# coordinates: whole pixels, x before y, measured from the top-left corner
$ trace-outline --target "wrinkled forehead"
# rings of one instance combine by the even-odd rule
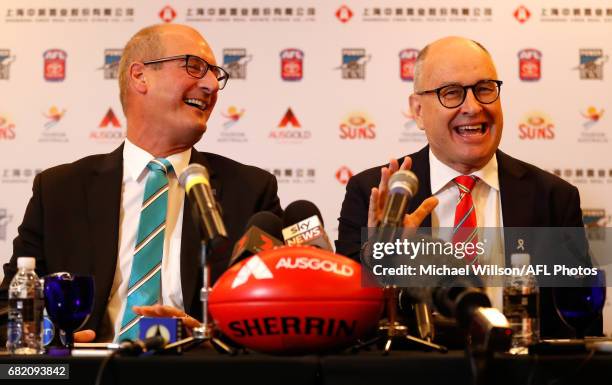
[[[447,84],[456,83],[464,85],[468,85],[484,79],[497,79],[497,72],[491,56],[481,48],[474,44],[454,44],[437,47],[431,47],[425,59],[421,68],[422,84],[426,88],[438,87]]]
[[[217,64],[212,50],[204,38],[198,33],[192,30],[179,30],[175,31],[162,32],[161,39],[164,51],[164,56],[171,56],[188,54],[198,56],[204,59],[211,64]]]

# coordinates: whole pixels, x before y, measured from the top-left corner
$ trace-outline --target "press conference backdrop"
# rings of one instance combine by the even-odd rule
[[[511,155],[533,163],[568,180],[580,189],[585,220],[594,235],[610,221],[612,188],[611,137],[612,69],[608,59],[612,49],[612,1],[526,0],[520,1],[428,0],[334,1],[144,0],[136,1],[2,0],[0,12],[0,263],[7,261],[28,200],[34,175],[45,168],[95,153],[110,152],[122,142],[127,125],[119,104],[116,65],[128,37],[146,25],[169,22],[190,24],[209,40],[219,64],[230,70],[232,79],[220,95],[207,132],[196,148],[217,153],[269,170],[277,177],[283,206],[297,199],[310,199],[321,209],[331,238],[337,234],[337,219],[348,178],[359,171],[422,148],[426,139],[411,117],[408,104],[416,53],[428,42],[446,35],[461,35],[478,40],[490,50],[504,84],[501,90],[505,121],[501,148]]]

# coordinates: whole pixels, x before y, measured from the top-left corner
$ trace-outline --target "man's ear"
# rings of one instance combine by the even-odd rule
[[[411,94],[409,98],[409,102],[411,114],[417,125],[419,129],[424,130],[425,128],[423,120],[422,111],[422,106],[419,95]]]
[[[148,89],[148,84],[144,73],[145,65],[139,62],[135,62],[130,65],[128,72],[128,77],[131,88],[135,91],[142,94],[146,93]]]

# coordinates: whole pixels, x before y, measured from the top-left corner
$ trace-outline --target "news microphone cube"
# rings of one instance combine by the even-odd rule
[[[176,342],[182,338],[182,322],[180,318],[169,318],[147,317],[142,317],[139,322],[139,339],[144,340],[149,337],[152,337],[158,334],[165,338],[168,344]]]

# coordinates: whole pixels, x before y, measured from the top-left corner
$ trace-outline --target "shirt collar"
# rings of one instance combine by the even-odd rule
[[[434,195],[441,191],[446,186],[456,177],[462,175],[462,174],[443,163],[433,154],[430,148],[429,151],[430,176],[431,180],[431,190]],[[495,153],[486,165],[482,168],[470,174],[476,176],[483,181],[490,187],[498,191],[499,191],[498,165],[496,155]]]
[[[134,180],[138,180],[144,176],[145,174],[146,167],[150,160],[154,159],[155,157],[143,149],[132,143],[126,137],[125,141],[123,153],[124,168],[125,172],[124,178],[128,177]],[[176,176],[180,175],[189,163],[191,153],[191,149],[184,150],[185,151],[171,155],[165,158],[172,164]]]

